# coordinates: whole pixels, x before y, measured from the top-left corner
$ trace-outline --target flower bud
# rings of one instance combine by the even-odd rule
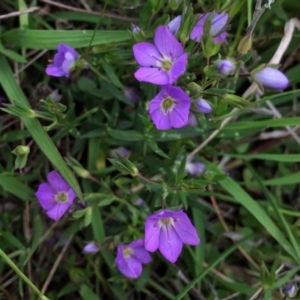
[[[297,292],[297,288],[296,288],[295,284],[290,284],[286,285],[284,290],[286,295],[292,298],[296,296]]]
[[[171,21],[169,22],[168,26],[171,32],[175,35],[178,31],[180,27],[181,19],[182,18],[181,15],[179,15]]]
[[[19,145],[11,152],[16,155],[15,164],[15,169],[23,169],[25,166],[27,162],[28,156],[30,152],[30,148],[27,146]]]
[[[200,113],[207,114],[212,112],[212,109],[210,105],[206,100],[200,98],[196,100],[196,111]]]
[[[88,243],[88,244],[84,246],[83,251],[83,252],[88,253],[95,253],[99,251],[99,247],[95,242],[92,242]]]
[[[144,32],[136,25],[134,24],[132,24],[132,31],[131,31],[133,38],[135,42],[141,42],[145,40],[146,39],[145,36]]]
[[[247,53],[251,50],[253,41],[253,35],[251,34],[244,36],[240,41],[238,46],[237,49],[240,54],[245,54]]]
[[[223,59],[225,60],[219,60],[221,61],[217,62],[216,66],[220,74],[225,75],[225,76],[229,74],[235,69],[235,65],[232,61],[228,59]]]
[[[179,6],[181,4],[181,0],[169,0],[169,4],[172,10],[176,10]]]
[[[274,68],[266,66],[265,68],[258,70],[257,69],[252,71],[251,74],[252,79],[260,86],[261,86],[278,91],[279,91],[283,90],[287,88],[289,84],[289,81],[287,77],[280,71]]]
[[[212,37],[216,37],[218,36],[224,31],[228,21],[229,17],[230,16],[226,13],[222,13],[222,14],[215,13],[213,18],[211,21],[210,34]]]

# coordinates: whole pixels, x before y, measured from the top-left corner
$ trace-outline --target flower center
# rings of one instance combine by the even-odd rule
[[[162,62],[163,66],[162,66],[165,71],[169,71],[171,69],[172,63],[172,62],[168,60],[165,60]]]
[[[130,258],[133,252],[131,248],[123,248],[122,250],[124,258]]]
[[[175,104],[175,103],[174,99],[170,98],[171,97],[167,97],[163,100],[162,104],[162,108],[165,113],[166,113],[170,112],[173,108]]]
[[[171,224],[171,218],[164,218],[160,219],[160,221],[162,224],[163,225],[167,225]]]
[[[63,192],[58,192],[55,196],[55,200],[59,202],[64,202],[68,200],[68,196],[67,193]]]

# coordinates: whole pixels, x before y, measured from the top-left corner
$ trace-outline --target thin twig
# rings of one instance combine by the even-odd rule
[[[97,12],[91,11],[87,11],[83,9],[77,8],[70,6],[57,2],[49,0],[39,0],[42,2],[55,6],[72,11],[80,12],[83,13],[91,15],[99,16],[102,14]],[[138,20],[139,19],[120,16],[119,15],[112,13],[107,13],[107,12],[103,14],[104,16],[116,19],[118,19],[130,22],[137,22]]]
[[[225,231],[228,232],[230,231],[223,217],[216,200],[214,196],[211,195],[210,198],[213,206],[220,221]],[[239,246],[238,249],[245,258],[258,270],[260,269],[259,265],[249,256],[243,248]],[[209,185],[209,190],[212,191],[212,187],[210,186]],[[236,242],[232,239],[232,240],[234,243]]]
[[[44,50],[39,53],[32,59],[26,64],[21,68],[17,70],[14,74],[15,77],[20,73],[23,71],[38,59],[45,54],[48,50]]]
[[[31,13],[32,12],[36,11],[40,9],[40,7],[32,7],[30,8],[29,8],[25,10],[17,11],[3,15],[0,15],[0,20],[3,19],[19,16],[23,14]]]
[[[52,268],[49,273],[48,277],[47,277],[46,281],[45,281],[41,291],[44,295],[46,291],[48,287],[48,286],[54,275],[63,257],[68,248],[71,243],[74,236],[73,234],[68,240],[64,246],[61,252],[57,258]]]

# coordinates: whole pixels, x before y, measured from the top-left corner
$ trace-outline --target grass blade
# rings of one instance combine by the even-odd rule
[[[49,136],[43,128],[38,119],[25,117],[21,117],[21,119],[35,141],[41,150],[58,170],[63,177],[69,184],[73,189],[81,200],[83,200],[82,192],[76,179],[74,175],[71,171],[67,166],[61,155],[55,146],[53,142]],[[0,83],[11,102],[13,100],[29,107],[29,104],[23,93],[20,88],[17,84],[14,78],[10,67],[7,61],[4,56],[0,53]]]

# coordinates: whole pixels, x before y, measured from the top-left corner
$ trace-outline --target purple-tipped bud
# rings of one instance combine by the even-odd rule
[[[297,292],[297,288],[296,288],[295,284],[289,284],[285,286],[285,293],[290,297],[295,297]]]
[[[131,87],[127,86],[126,88],[125,86],[123,92],[126,97],[134,104],[136,104],[140,97],[136,88],[135,87]]]
[[[83,251],[86,253],[95,253],[99,251],[99,247],[95,242],[92,242],[88,243],[88,244],[84,246]]]
[[[212,112],[212,109],[210,105],[206,100],[199,98],[196,102],[196,111],[200,113],[207,114]]]
[[[211,21],[210,35],[213,37],[219,36],[218,35],[222,32],[223,32],[227,24],[229,17],[230,16],[226,13],[221,14],[215,13],[215,14],[212,20]]]
[[[179,15],[171,21],[169,22],[168,26],[171,32],[175,35],[178,31],[180,27],[181,19],[181,15]]]
[[[270,67],[265,67],[264,69],[257,71],[254,72],[252,76],[255,81],[259,84],[267,88],[279,91],[283,90],[287,88],[289,84],[289,81],[287,77],[280,71],[274,68]]]
[[[218,70],[220,74],[225,75],[227,75],[233,71],[235,67],[234,63],[230,60],[226,59],[224,60],[222,60],[218,62],[217,67]]]
[[[132,33],[134,34],[140,32],[141,30],[137,25],[133,25],[132,28]]]

